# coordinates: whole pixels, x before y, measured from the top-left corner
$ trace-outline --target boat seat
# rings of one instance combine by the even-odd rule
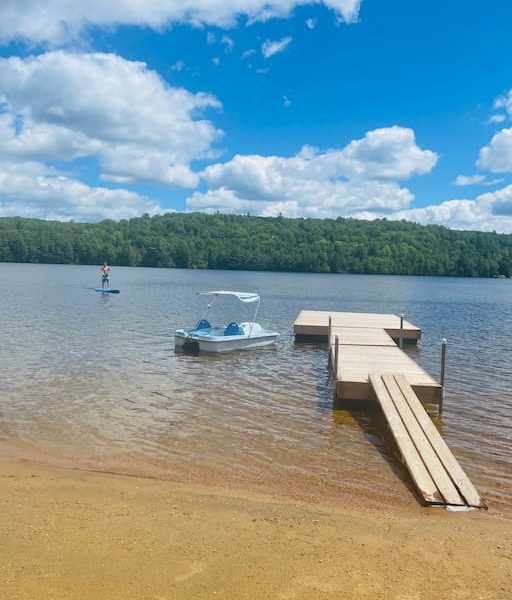
[[[256,323],[246,322],[242,322],[241,324],[240,322],[240,327],[243,331],[245,335],[250,335],[248,334],[254,335],[261,334],[262,330],[263,330],[260,324]]]
[[[244,335],[244,332],[236,322],[230,322],[226,327],[224,331],[224,335],[227,336],[240,335]]]
[[[201,319],[196,325],[195,330],[210,329],[211,329],[212,326],[211,325],[206,319]]]

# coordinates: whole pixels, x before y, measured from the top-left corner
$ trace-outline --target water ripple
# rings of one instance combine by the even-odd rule
[[[86,288],[96,284],[97,268],[3,264],[0,273],[9,286],[0,291],[2,310],[0,349],[0,438],[29,441],[48,456],[59,457],[75,465],[199,481],[210,478],[308,498],[320,492],[335,497],[348,491],[365,498],[379,494],[379,500],[390,503],[414,493],[379,411],[334,409],[332,383],[327,372],[325,348],[313,345],[295,345],[291,333],[292,323],[301,308],[402,313],[425,331],[420,347],[406,349],[426,370],[438,377],[441,338],[448,338],[447,392],[444,416],[435,423],[483,495],[497,507],[510,506],[512,494],[512,390],[510,368],[512,329],[512,282],[505,280],[480,280],[254,273],[115,268],[112,276],[122,291],[118,297],[104,297]],[[205,306],[196,292],[210,288],[257,290],[262,294],[260,322],[282,333],[276,348],[214,357],[174,354],[173,330],[194,322]],[[219,312],[219,321],[228,320],[242,307],[232,304]]]

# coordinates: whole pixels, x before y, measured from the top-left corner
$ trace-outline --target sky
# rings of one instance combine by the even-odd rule
[[[262,216],[384,218],[439,224],[452,228],[512,233],[512,4],[504,0],[411,2],[402,0],[96,0],[80,3],[66,0],[0,0],[0,215],[89,222],[168,212],[224,212]]]

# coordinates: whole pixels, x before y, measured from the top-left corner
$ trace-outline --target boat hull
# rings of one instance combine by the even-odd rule
[[[279,334],[275,332],[265,332],[264,334],[249,336],[242,335],[230,336],[211,336],[187,333],[186,330],[178,330],[175,335],[175,346],[177,349],[203,352],[206,353],[223,353],[242,350],[250,350],[265,347],[275,343]]]

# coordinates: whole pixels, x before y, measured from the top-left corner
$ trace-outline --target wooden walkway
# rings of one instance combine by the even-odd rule
[[[435,427],[422,404],[434,404],[441,409],[443,392],[441,385],[396,345],[395,340],[401,336],[403,340],[415,343],[421,336],[421,330],[404,319],[401,328],[400,317],[394,315],[367,313],[345,313],[322,311],[301,311],[294,324],[294,332],[297,340],[324,339],[329,343],[329,361],[335,382],[336,397],[340,400],[373,400],[379,403],[407,468],[425,504],[485,508],[484,504],[473,486]]]
[[[400,374],[370,374],[369,378],[377,400],[381,407],[404,462],[421,496],[426,504],[435,505],[462,506],[481,508],[486,508],[478,493],[444,441],[404,376]]]

